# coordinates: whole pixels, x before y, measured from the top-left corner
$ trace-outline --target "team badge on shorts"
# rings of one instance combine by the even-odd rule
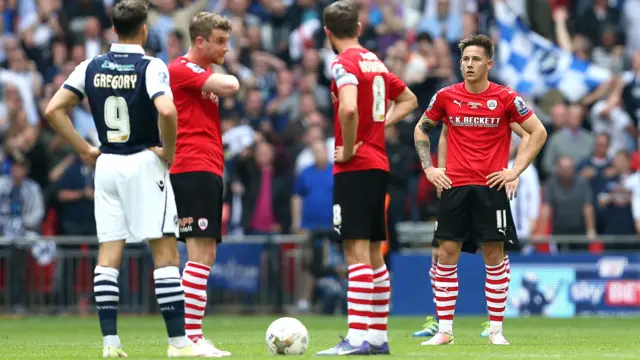
[[[197,223],[200,229],[203,231],[208,227],[208,220],[205,218],[199,218]]]

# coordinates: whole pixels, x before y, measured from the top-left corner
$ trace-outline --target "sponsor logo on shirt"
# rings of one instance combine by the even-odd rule
[[[448,118],[451,126],[470,127],[485,127],[494,128],[499,126],[501,119],[500,117],[484,117],[462,116],[449,116]]]
[[[135,71],[135,65],[133,64],[120,64],[105,60],[102,64],[101,68],[105,69],[118,71],[122,72],[129,71]]]

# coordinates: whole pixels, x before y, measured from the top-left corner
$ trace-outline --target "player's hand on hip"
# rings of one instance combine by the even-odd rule
[[[95,166],[97,159],[101,154],[100,150],[94,146],[90,146],[88,150],[84,153],[80,153],[80,155],[83,161],[89,165]]]
[[[351,154],[345,154],[343,146],[337,146],[334,152],[334,162],[338,163],[342,163],[350,160],[356,153],[359,148],[363,143],[362,141],[355,144],[353,149],[353,153]]]
[[[440,191],[451,188],[452,181],[447,177],[445,173],[446,169],[442,168],[431,167],[427,169],[426,168],[425,172],[427,179]]]
[[[517,192],[519,184],[519,177],[514,180],[510,182],[506,183],[505,187],[509,200],[513,200],[513,198],[517,197]]]
[[[487,180],[487,184],[491,188],[498,185],[498,190],[501,190],[508,183],[517,179],[519,175],[515,169],[506,169],[506,168],[501,171],[493,173],[487,176],[488,182]]]
[[[153,151],[157,156],[164,160],[170,165],[173,161],[173,154],[166,154],[163,148],[161,147],[155,146],[157,147],[150,147],[149,150]]]

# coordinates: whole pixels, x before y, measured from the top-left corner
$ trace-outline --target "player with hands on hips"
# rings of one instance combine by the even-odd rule
[[[185,295],[181,285],[176,237],[178,233],[176,206],[167,162],[173,159],[176,147],[177,119],[167,66],[161,60],[146,55],[143,47],[148,37],[147,17],[148,11],[147,5],[141,1],[123,0],[115,6],[111,16],[114,30],[118,37],[118,42],[111,45],[109,52],[87,59],[79,64],[52,98],[46,109],[46,116],[55,130],[74,147],[86,163],[95,164],[95,215],[99,249],[94,275],[94,296],[103,339],[103,358],[128,357],[122,347],[117,329],[119,301],[119,271],[126,243],[149,242],[154,262],[153,274],[156,299],[165,322],[169,343],[167,353],[168,357],[209,357],[214,355],[206,348],[193,343],[185,334]],[[74,128],[67,112],[87,96],[101,145],[99,150],[86,142]]]
[[[502,328],[506,303],[506,290],[508,286],[507,268],[504,260],[504,243],[509,241],[510,229],[514,228],[505,185],[518,177],[536,157],[546,140],[546,130],[538,118],[517,93],[509,88],[488,81],[488,73],[493,64],[494,47],[490,38],[480,34],[462,40],[459,45],[461,52],[460,69],[464,77],[464,82],[443,88],[434,95],[414,131],[415,146],[426,176],[438,189],[442,190],[434,238],[439,244],[434,286],[439,324],[438,333],[422,345],[440,345],[453,344],[453,320],[458,292],[457,265],[464,244],[481,247],[487,273],[486,298],[490,324],[490,344],[507,345]],[[449,146],[446,153],[446,171],[433,168],[430,151],[430,132],[441,120],[447,125]],[[512,169],[507,169],[511,139],[511,134],[519,125],[529,136],[526,146],[519,149]]]

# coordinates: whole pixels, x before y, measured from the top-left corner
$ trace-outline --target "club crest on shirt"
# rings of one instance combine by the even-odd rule
[[[491,110],[495,110],[497,107],[497,101],[493,99],[487,101],[487,107]]]
[[[524,100],[519,96],[516,96],[513,102],[519,115],[522,116],[526,115],[530,110],[526,105]]]
[[[199,218],[197,223],[199,228],[203,231],[208,227],[208,220],[205,218]]]

